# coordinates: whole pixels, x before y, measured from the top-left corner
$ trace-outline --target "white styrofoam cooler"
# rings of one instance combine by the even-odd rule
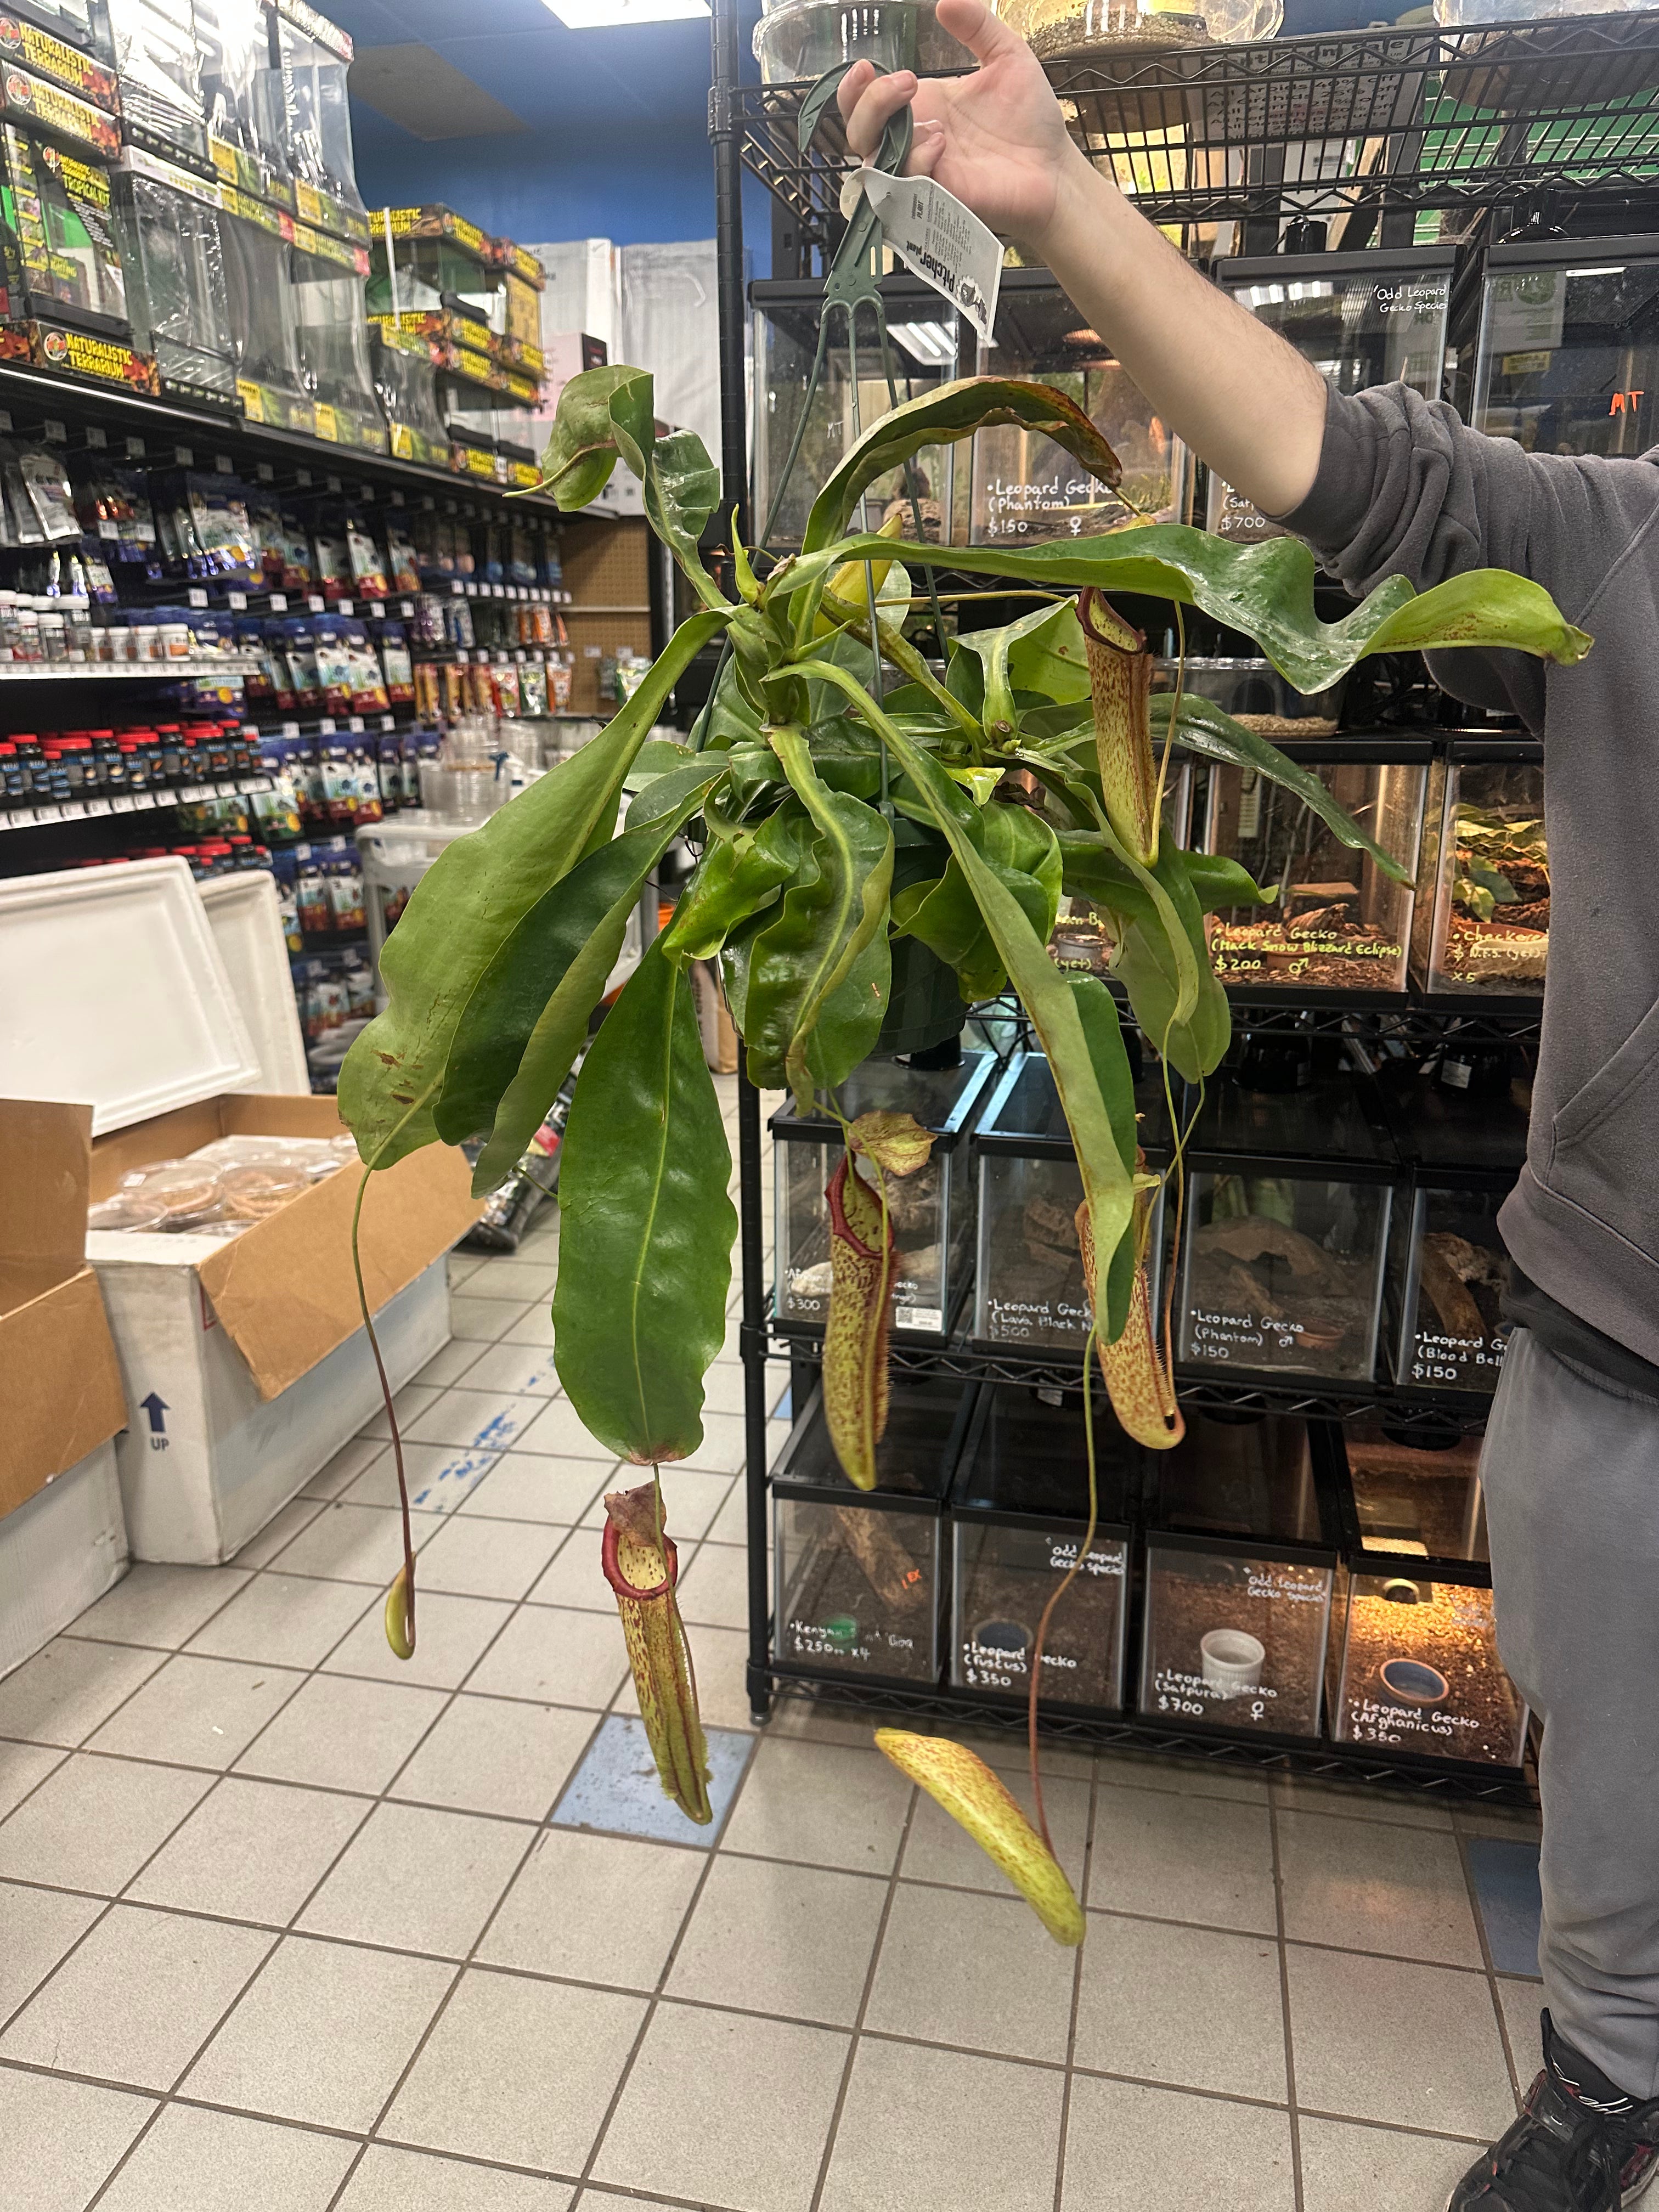
[[[266,1094],[309,1094],[310,1085],[304,1041],[295,998],[288,947],[274,878],[262,871],[242,871],[200,883],[196,888],[207,912],[213,937],[260,1066],[257,1088]]]
[[[242,1357],[215,1323],[190,1266],[108,1262],[98,1258],[98,1272],[122,1366],[132,1425],[114,1442],[132,1556],[150,1561],[213,1564],[230,1559],[380,1409],[382,1399],[367,1336],[356,1332],[276,1398],[262,1401]],[[400,1389],[451,1337],[446,1258],[438,1259],[382,1310],[374,1323],[392,1389]],[[135,1243],[195,1244],[199,1239],[144,1237]]]
[[[129,1555],[113,1441],[100,1445],[0,1521],[0,1677],[9,1673],[42,1648],[120,1579],[126,1570]]]

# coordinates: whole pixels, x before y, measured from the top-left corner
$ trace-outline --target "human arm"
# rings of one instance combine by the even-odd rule
[[[867,62],[854,65],[839,94],[852,150],[872,153],[890,116],[909,101],[916,121],[908,170],[931,174],[1001,234],[1013,238],[1048,264],[1086,320],[1107,339],[1132,379],[1166,422],[1218,474],[1267,514],[1285,514],[1307,497],[1318,471],[1327,409],[1323,380],[1290,345],[1205,279],[1073,144],[1043,70],[1025,43],[979,0],[939,0],[939,24],[973,52],[981,67],[968,77],[922,81],[908,71],[877,78]]]

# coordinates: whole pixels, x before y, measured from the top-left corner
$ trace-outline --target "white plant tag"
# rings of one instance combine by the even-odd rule
[[[905,265],[966,316],[987,343],[991,342],[1003,263],[1003,246],[994,233],[953,195],[928,177],[896,177],[865,166],[852,172],[842,185],[842,212],[850,218],[864,193],[882,222],[885,242]]]

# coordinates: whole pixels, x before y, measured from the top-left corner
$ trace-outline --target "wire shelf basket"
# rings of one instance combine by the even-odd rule
[[[1289,212],[1322,218],[1366,209],[1472,210],[1519,194],[1559,189],[1622,196],[1659,190],[1659,15],[1641,11],[1492,27],[1379,30],[1115,56],[1109,51],[1045,64],[1075,140],[1157,223],[1196,223]],[[798,152],[796,122],[805,85],[744,86],[735,92],[744,164],[817,235],[836,220],[842,146]]]

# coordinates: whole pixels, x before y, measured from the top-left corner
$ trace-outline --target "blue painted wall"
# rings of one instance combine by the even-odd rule
[[[605,235],[618,245],[708,238],[715,229],[712,153],[706,133],[711,51],[708,21],[675,21],[574,32],[534,0],[338,0],[329,10],[362,46],[418,40],[431,46],[526,122],[524,133],[423,143],[356,100],[352,103],[359,185],[370,206],[442,200],[492,231],[532,243]],[[751,179],[745,191],[745,240],[761,274],[769,266],[769,199]]]

